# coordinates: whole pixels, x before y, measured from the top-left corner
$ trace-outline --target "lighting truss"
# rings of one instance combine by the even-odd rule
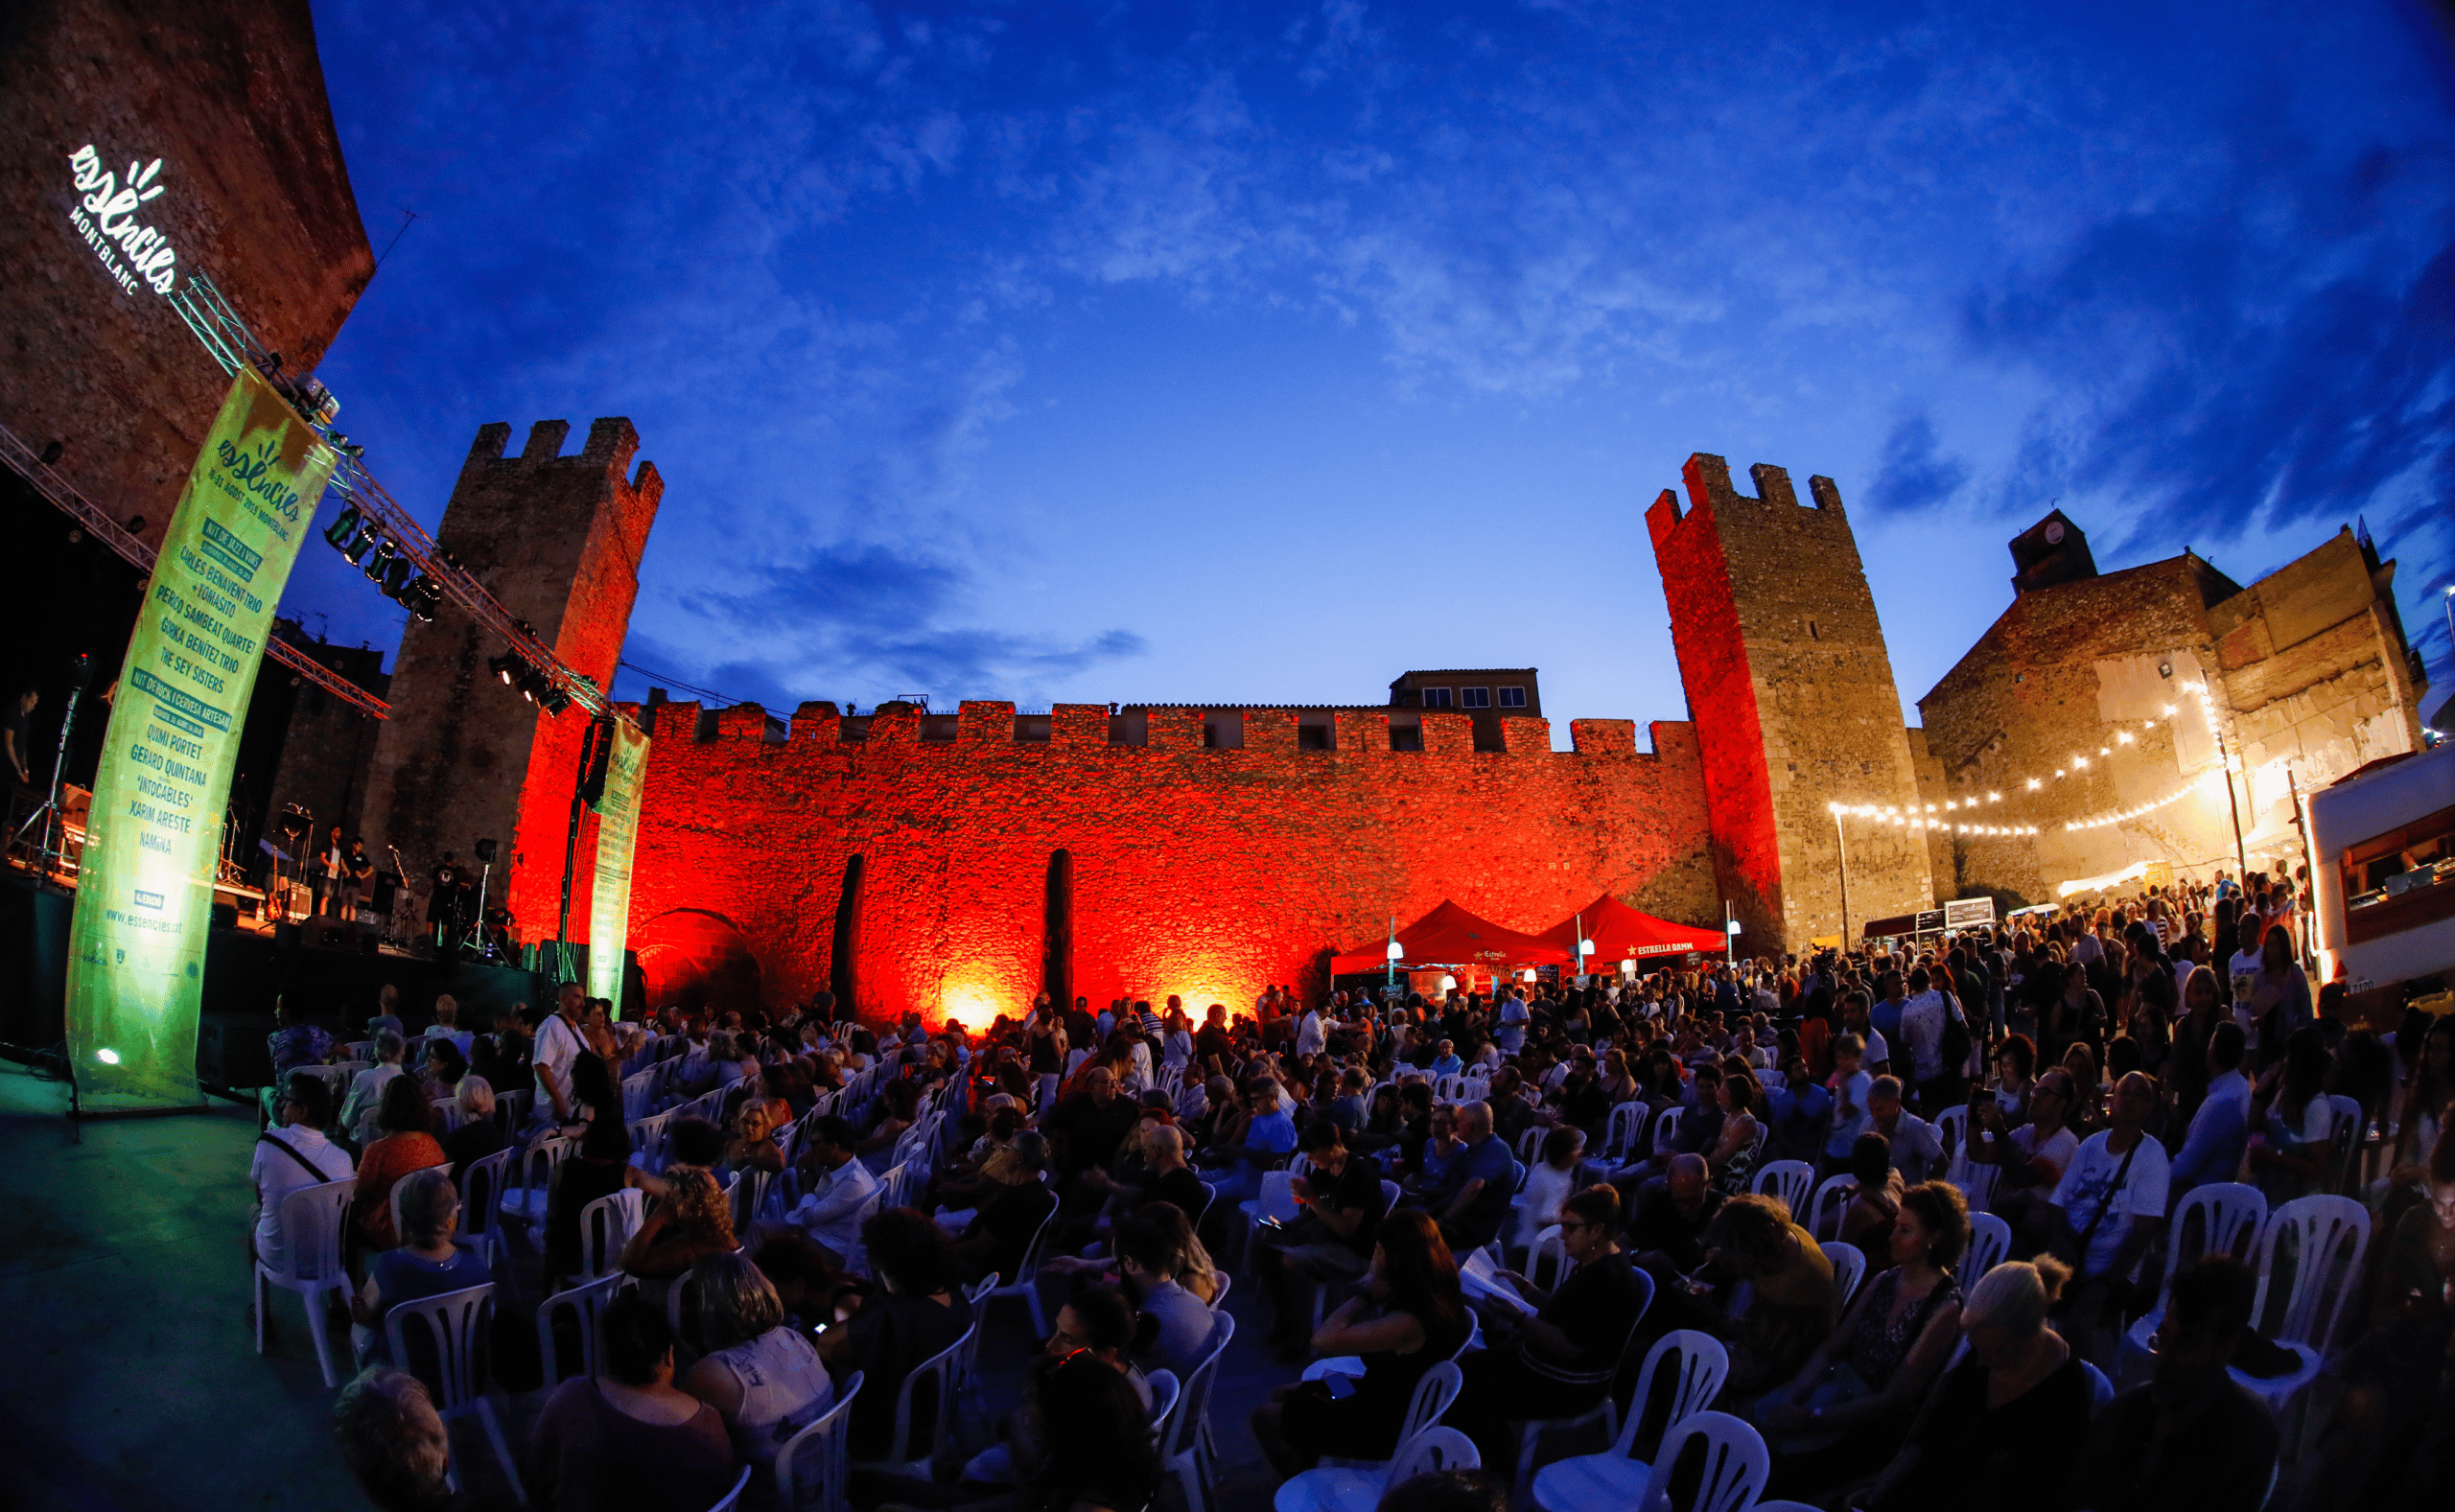
[[[43,495],[121,557],[150,576],[157,554],[153,548],[129,531],[73,487],[5,426],[0,426],[0,456]],[[372,717],[388,718],[390,706],[275,636],[266,638],[266,654]]]
[[[536,669],[555,698],[538,700],[550,708],[578,704],[592,719],[611,715],[614,705],[591,679],[572,668],[457,564],[441,554],[423,525],[389,495],[357,455],[336,444],[338,458],[329,487],[392,544],[395,552],[427,575],[449,600],[459,606]],[[228,374],[249,365],[272,378],[280,371],[280,356],[264,347],[205,273],[195,270],[168,299],[192,332]],[[333,439],[329,419],[306,414],[329,442]],[[308,397],[293,392],[289,395],[307,413]],[[301,381],[293,380],[286,386],[294,390]]]

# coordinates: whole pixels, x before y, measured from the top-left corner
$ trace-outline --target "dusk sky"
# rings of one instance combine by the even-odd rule
[[[1558,745],[1572,717],[1684,717],[1643,509],[1695,450],[1835,477],[1854,517],[1905,705],[1914,705],[2009,601],[2007,539],[2060,500],[2109,570],[2194,549],[2245,584],[2362,517],[2387,555],[2440,702],[2453,686],[2443,595],[2455,556],[2455,71],[2423,5],[1776,5],[650,6],[331,1],[315,9],[327,78],[359,203],[378,252],[415,211],[321,369],[379,477],[433,524],[479,425],[541,419],[629,415],[667,484],[625,659],[663,676],[787,710],[802,698],[1263,703],[1372,702],[1408,666],[1538,665]],[[286,602],[336,640],[395,642],[398,613],[317,546]]]

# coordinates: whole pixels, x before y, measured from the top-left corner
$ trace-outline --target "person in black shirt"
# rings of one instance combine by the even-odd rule
[[[1517,1448],[1508,1425],[1576,1417],[1596,1407],[1610,1388],[1612,1376],[1654,1296],[1651,1280],[1633,1268],[1616,1242],[1621,1216],[1617,1192],[1605,1183],[1576,1192],[1562,1202],[1559,1232],[1572,1269],[1548,1292],[1515,1271],[1499,1271],[1500,1279],[1537,1310],[1531,1316],[1497,1298],[1478,1301],[1488,1348],[1461,1361],[1465,1386],[1443,1420],[1473,1438],[1485,1465],[1513,1464]]]
[[[4,710],[0,710],[0,755],[5,755],[9,779],[20,787],[32,784],[32,743],[30,714],[40,699],[36,688],[27,687],[9,701]]]
[[[1113,1162],[1120,1141],[1138,1120],[1139,1109],[1134,1101],[1118,1096],[1112,1073],[1105,1066],[1092,1066],[1084,1074],[1083,1090],[1063,1101],[1045,1122],[1044,1129],[1058,1140],[1061,1156],[1058,1167],[1063,1186],[1096,1202],[1100,1194],[1082,1187],[1082,1174],[1095,1167],[1105,1169]]]
[[[1031,1174],[1027,1179],[999,1186],[985,1198],[961,1237],[952,1242],[949,1248],[968,1282],[993,1273],[1001,1276],[1001,1283],[1014,1280],[1031,1244],[1058,1200],[1039,1176],[1049,1165],[1046,1139],[1034,1131],[1025,1130],[1015,1135],[1012,1151],[1023,1169]]]
[[[1184,1160],[1184,1131],[1173,1125],[1154,1124],[1146,1127],[1143,1133],[1144,1163],[1142,1207],[1154,1202],[1169,1202],[1198,1223],[1210,1199],[1211,1191]]]
[[[2228,1366],[2249,1324],[2257,1280],[2243,1263],[2222,1251],[2200,1257],[2176,1274],[2157,1338],[2155,1379],[2118,1395],[2095,1417],[2077,1474],[2078,1502],[2104,1512],[2144,1512],[2186,1504],[2209,1512],[2254,1512],[2266,1500],[2279,1455],[2280,1432],[2265,1405],[2232,1379]]]
[[[1252,1264],[1273,1299],[1276,1323],[1271,1340],[1294,1358],[1301,1358],[1312,1331],[1310,1301],[1314,1284],[1356,1280],[1368,1271],[1375,1235],[1389,1205],[1377,1167],[1351,1156],[1336,1125],[1322,1119],[1306,1127],[1299,1145],[1311,1166],[1310,1175],[1294,1178],[1290,1189],[1302,1209],[1296,1221],[1284,1227],[1257,1231]]]
[[[1653,1275],[1656,1282],[1667,1282],[1695,1269],[1703,1262],[1703,1237],[1725,1198],[1711,1186],[1707,1163],[1700,1154],[1674,1156],[1664,1185],[1647,1192],[1636,1204],[1627,1227],[1625,1242],[1634,1263]]]

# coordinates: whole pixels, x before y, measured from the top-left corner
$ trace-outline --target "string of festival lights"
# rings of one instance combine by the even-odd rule
[[[1986,837],[2032,837],[2044,832],[2040,825],[1982,822],[1964,817],[2004,802],[2003,791],[1991,789],[1984,795],[1918,805],[1831,803],[1826,807],[1836,819],[1853,818],[1914,831]],[[2157,727],[2159,720],[2119,721],[2093,757],[2083,752],[2073,754],[2048,777],[2032,775],[2003,785],[2028,792],[2042,791],[2049,780],[2060,780],[2090,770],[2093,762],[2110,760],[2119,748],[2136,744],[2140,734]],[[2061,824],[2066,832],[2101,828],[2134,820],[2163,808],[2197,791],[2213,772],[2231,769],[2222,759],[2218,766],[2191,779],[2156,800],[2116,812]],[[2221,757],[2224,748],[2222,731],[2210,693],[2205,682],[2182,684],[2182,693],[2196,703],[2199,714]],[[2180,705],[2163,706],[2164,723],[2175,724],[2186,714]]]

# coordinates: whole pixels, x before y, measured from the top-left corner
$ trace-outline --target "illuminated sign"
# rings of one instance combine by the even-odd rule
[[[82,1103],[89,1109],[132,1109],[191,1105],[205,948],[222,826],[245,717],[273,611],[300,547],[302,503],[321,496],[337,455],[253,369],[243,368],[235,378],[171,519],[128,650],[94,786],[87,839],[71,924],[66,995],[68,1042]]]
[[[166,186],[155,181],[161,168],[160,158],[149,163],[129,162],[124,176],[104,166],[96,148],[89,143],[69,156],[74,187],[81,193],[68,217],[113,278],[126,291],[133,293],[141,283],[167,296],[176,281],[176,255],[166,235],[137,219],[139,208],[164,193]]]
[[[603,794],[596,805],[599,826],[591,897],[588,965],[589,995],[614,1002],[619,1016],[622,996],[622,974],[641,787],[648,747],[647,736],[628,721],[617,719],[605,725],[599,738],[612,738]]]

